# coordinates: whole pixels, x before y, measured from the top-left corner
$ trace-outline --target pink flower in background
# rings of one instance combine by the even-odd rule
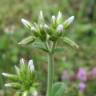
[[[77,73],[77,79],[79,79],[81,81],[86,81],[87,79],[87,73],[85,69],[81,68],[80,67]]]
[[[91,75],[94,77],[96,77],[96,67],[94,67],[91,72]]]
[[[86,85],[84,82],[80,82],[79,85],[79,89],[82,93],[85,89],[86,87]]]
[[[69,80],[70,76],[69,77],[69,72],[66,70],[64,70],[61,77],[62,82],[64,80]]]

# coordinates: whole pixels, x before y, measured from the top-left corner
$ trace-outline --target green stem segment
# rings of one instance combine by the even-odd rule
[[[51,96],[52,89],[53,79],[53,67],[54,69],[53,64],[53,53],[51,52],[49,53],[48,54],[48,75],[47,88],[47,96]]]
[[[54,53],[55,43],[53,43],[53,44],[50,49],[51,49],[48,53],[48,72],[47,85],[47,92],[46,96],[51,96],[52,90],[53,79],[54,73]]]

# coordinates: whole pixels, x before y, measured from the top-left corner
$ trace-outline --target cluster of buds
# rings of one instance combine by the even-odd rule
[[[32,94],[36,93],[36,89],[38,85],[38,84],[35,79],[36,79],[35,76],[35,71],[34,73],[35,69],[34,64],[33,65],[33,60],[29,60],[28,63],[28,65],[23,58],[21,59],[20,60],[20,66],[19,67],[15,66],[15,71],[16,73],[15,74],[3,73],[1,74],[4,76],[8,78],[11,82],[10,83],[6,83],[5,86],[6,87],[11,87],[18,90],[20,93],[21,94],[23,95],[21,96],[27,96],[29,93]]]
[[[65,29],[67,29],[71,24],[74,20],[74,16],[72,16],[66,20],[64,21],[63,22],[63,17],[61,12],[59,11],[57,16],[52,16],[51,21],[51,23],[50,24],[46,24],[43,13],[41,10],[40,13],[39,18],[37,23],[34,23],[32,24],[28,21],[22,18],[21,21],[25,27],[29,29],[32,33],[32,36],[30,36],[22,41],[18,43],[21,44],[26,44],[32,42],[37,38],[38,38],[43,41],[50,40],[51,41],[55,41],[62,36],[63,33]]]

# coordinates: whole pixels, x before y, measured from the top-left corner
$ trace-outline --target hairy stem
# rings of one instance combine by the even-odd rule
[[[54,49],[55,45],[54,43],[51,49],[48,54],[48,72],[47,85],[47,92],[46,96],[51,96],[52,88],[53,81],[54,71],[53,73],[54,69]]]

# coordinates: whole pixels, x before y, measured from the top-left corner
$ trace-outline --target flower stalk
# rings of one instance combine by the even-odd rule
[[[53,41],[52,46],[49,46],[50,51],[48,53],[48,71],[47,84],[47,91],[46,96],[51,96],[52,91],[52,87],[54,74],[54,55],[55,43]],[[51,48],[50,49],[50,47],[51,47]]]

